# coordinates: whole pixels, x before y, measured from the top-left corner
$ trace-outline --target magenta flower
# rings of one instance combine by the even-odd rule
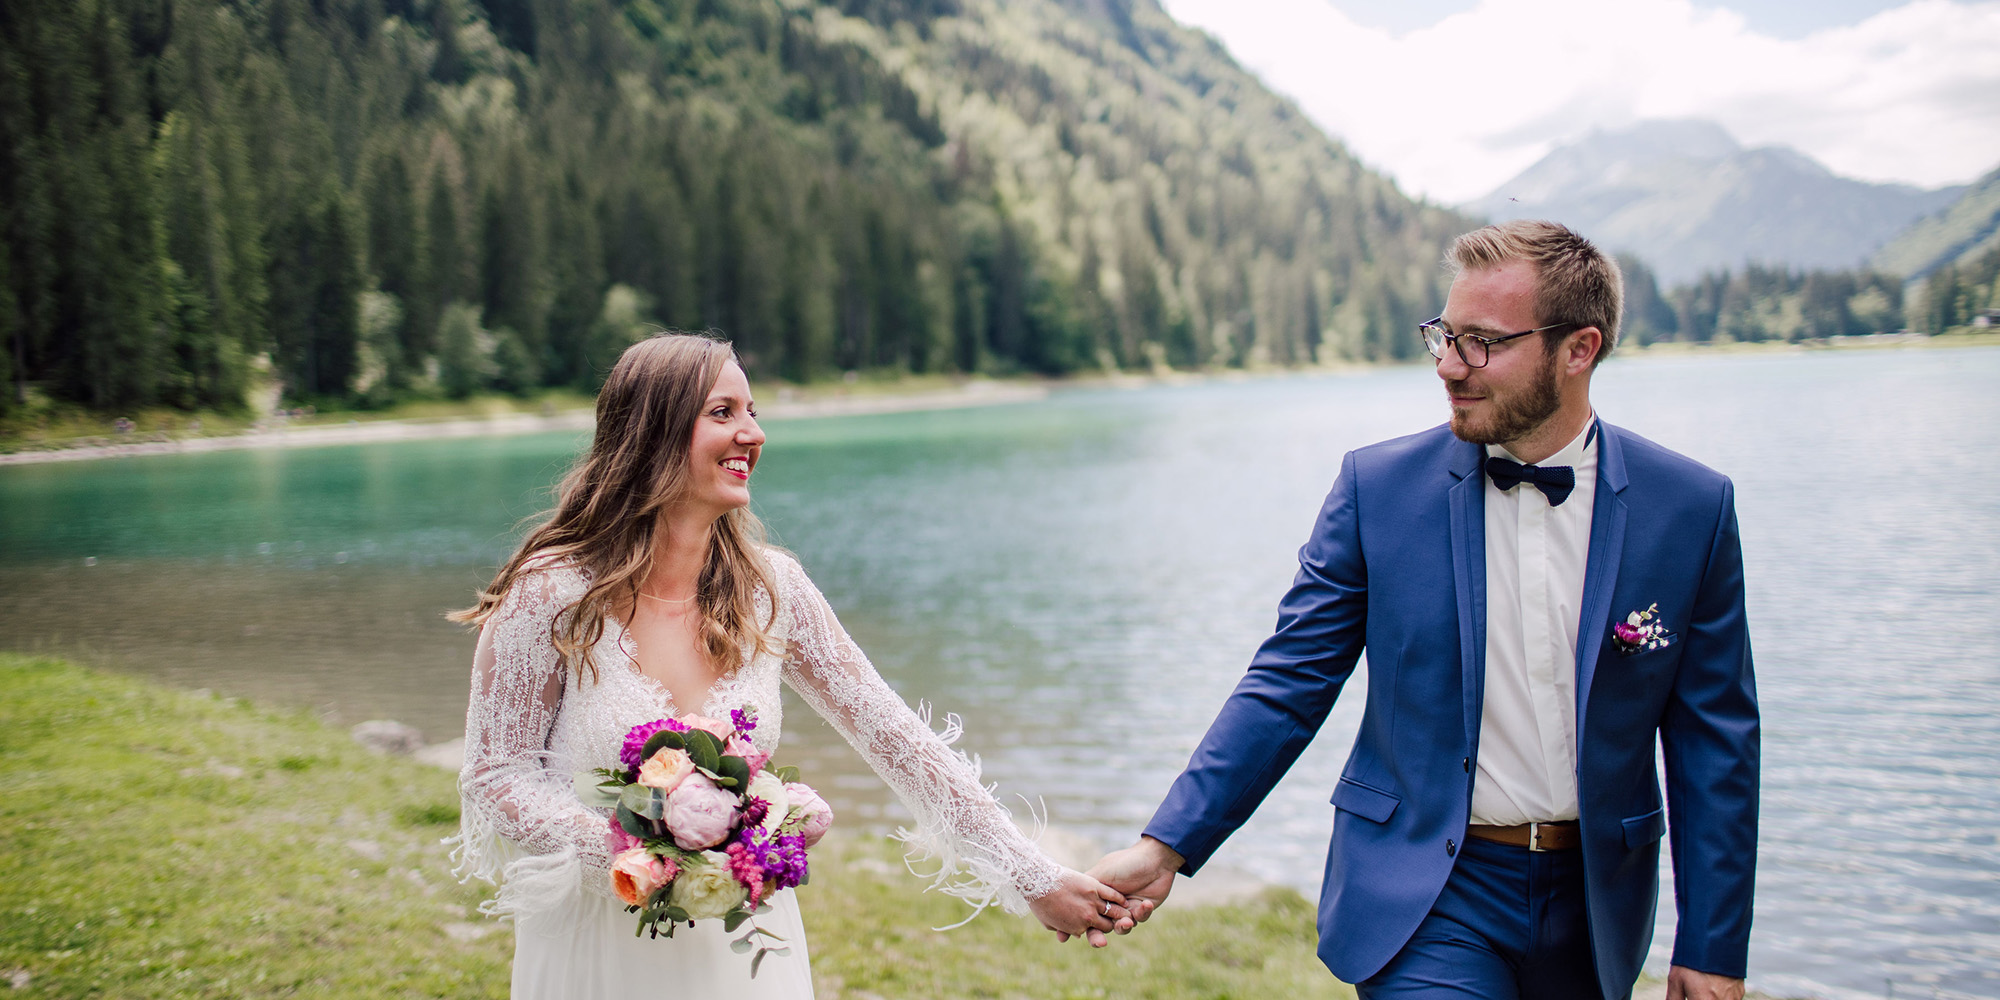
[[[760,902],[768,875],[758,861],[755,851],[740,840],[730,843],[726,849],[731,873],[748,891],[748,906],[754,909]]]
[[[670,730],[676,732],[686,732],[688,727],[678,721],[669,719],[662,719],[637,725],[628,731],[621,748],[620,759],[628,772],[635,772],[642,765],[644,746],[651,737],[661,730]]]

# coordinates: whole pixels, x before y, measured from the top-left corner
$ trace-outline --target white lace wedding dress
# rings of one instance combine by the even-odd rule
[[[586,807],[573,790],[576,773],[617,765],[623,736],[634,725],[692,710],[675,704],[667,688],[637,670],[624,629],[611,619],[594,651],[595,682],[558,668],[550,624],[582,595],[587,581],[579,570],[555,564],[521,577],[481,633],[474,664],[461,786],[462,826],[454,853],[459,875],[500,882],[501,889],[483,910],[517,921],[512,993],[514,1000],[718,996],[739,1000],[812,997],[807,948],[794,891],[779,892],[758,924],[785,938],[791,954],[767,956],[752,981],[749,955],[733,953],[717,919],[678,929],[673,939],[634,937],[635,920],[611,892],[606,812]],[[771,635],[784,654],[747,655],[737,670],[716,681],[700,714],[726,719],[731,709],[755,709],[759,748],[775,750],[782,730],[781,678],[852,744],[916,816],[917,828],[903,835],[912,850],[928,854],[944,891],[1015,913],[1057,887],[1064,872],[1017,829],[980,780],[976,763],[948,747],[957,725],[937,734],[883,682],[796,561],[781,552],[767,551],[778,591]],[[759,594],[759,621],[770,613],[769,594]]]

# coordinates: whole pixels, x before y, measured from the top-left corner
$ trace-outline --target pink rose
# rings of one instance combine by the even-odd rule
[[[641,848],[633,848],[621,852],[614,858],[611,871],[614,889],[621,900],[628,906],[637,906],[656,889],[670,881],[678,871],[671,861],[652,854]]]
[[[791,806],[787,823],[797,823],[805,844],[809,848],[816,844],[827,832],[833,821],[833,813],[830,807],[813,788],[802,783],[788,783],[785,787]]]
[[[636,783],[661,790],[664,793],[671,793],[691,774],[695,773],[695,765],[684,750],[663,747],[641,765]]]
[[[610,819],[605,841],[610,854],[617,855],[631,849],[639,847],[642,841],[625,830],[615,819]]]
[[[706,775],[696,772],[686,777],[667,798],[662,818],[677,844],[685,850],[696,851],[713,847],[727,838],[736,822],[738,799],[736,795],[717,786]]]
[[[725,745],[724,754],[743,758],[749,766],[750,771],[754,774],[761,772],[770,759],[770,754],[759,751],[749,739],[738,737],[730,737]]]
[[[710,733],[719,741],[727,740],[733,731],[733,726],[728,722],[692,713],[679,716],[678,721],[691,729],[699,729]]]

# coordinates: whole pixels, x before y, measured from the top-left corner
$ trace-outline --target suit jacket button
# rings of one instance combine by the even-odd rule
[[[1455,840],[1447,839],[1447,853],[1448,857],[1455,857],[1456,849]]]
[[[1462,759],[1462,766],[1466,773],[1471,773],[1470,758],[1467,757]]]

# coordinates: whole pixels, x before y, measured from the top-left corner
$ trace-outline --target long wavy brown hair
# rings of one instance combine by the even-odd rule
[[[593,443],[561,481],[556,508],[528,534],[474,606],[448,615],[454,622],[483,623],[495,614],[508,591],[524,576],[558,561],[585,571],[590,584],[582,597],[555,617],[549,636],[565,668],[597,678],[591,650],[604,633],[606,615],[631,609],[651,568],[661,512],[684,500],[690,489],[689,447],[694,426],[724,366],[737,360],[729,343],[705,334],[661,333],[625,349],[598,395]],[[703,651],[724,672],[738,664],[745,643],[759,652],[774,651],[768,622],[756,621],[756,591],[774,594],[771,569],[761,554],[765,533],[761,522],[748,508],[737,508],[714,522],[696,594]]]

